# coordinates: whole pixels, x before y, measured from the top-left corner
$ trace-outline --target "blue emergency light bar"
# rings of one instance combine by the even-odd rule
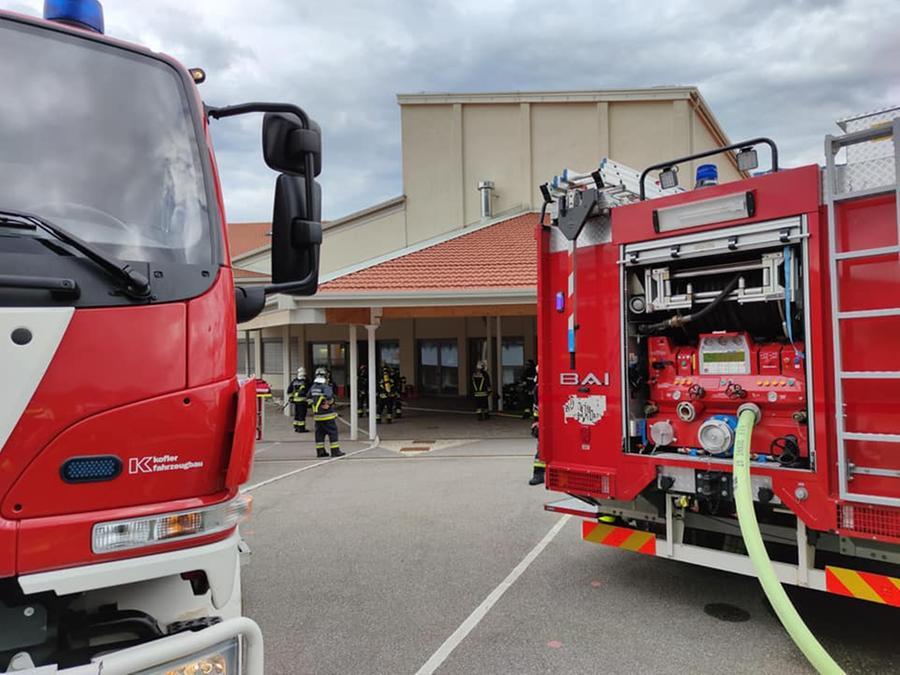
[[[103,10],[99,0],[45,0],[43,15],[44,19],[87,29],[102,34],[104,33],[104,23]]]

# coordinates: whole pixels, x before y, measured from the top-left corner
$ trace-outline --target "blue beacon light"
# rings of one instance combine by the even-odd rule
[[[90,30],[102,34],[104,33],[104,23],[103,10],[99,0],[45,0],[43,15],[44,19]]]

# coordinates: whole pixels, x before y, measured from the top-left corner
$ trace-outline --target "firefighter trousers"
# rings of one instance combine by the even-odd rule
[[[489,415],[488,395],[486,391],[485,393],[476,392],[475,397],[475,410],[478,420],[487,419]]]
[[[326,448],[326,436],[329,441],[328,449],[332,452],[339,450],[339,437],[336,418],[326,420],[315,420],[315,443],[317,454],[321,454],[325,452]]]
[[[295,432],[300,433],[307,431],[306,424],[308,405],[306,399],[298,402],[294,402],[294,414],[293,427]]]
[[[358,413],[360,416],[364,416],[368,415],[368,389],[361,389],[357,397],[358,405]]]
[[[384,397],[379,396],[377,404],[377,414],[376,421],[382,421],[383,418],[386,423],[391,423],[394,411],[394,399],[388,396]]]

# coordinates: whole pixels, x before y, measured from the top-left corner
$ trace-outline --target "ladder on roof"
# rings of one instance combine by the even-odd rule
[[[847,323],[885,317],[900,317],[900,306],[887,306],[874,309],[846,310],[842,309],[840,268],[843,261],[864,261],[877,258],[900,261],[900,116],[838,136],[825,136],[826,167],[824,177],[824,193],[828,214],[828,233],[832,326],[834,349],[835,408],[839,493],[842,499],[882,506],[900,506],[900,449],[900,433],[881,433],[871,429],[847,428],[847,405],[855,403],[845,391],[849,380],[887,381],[900,379],[900,370],[845,370],[842,333]],[[897,224],[897,244],[857,250],[838,250],[838,211],[843,202],[860,198],[894,193]],[[882,457],[895,459],[880,466],[862,466],[853,461],[858,456],[851,452],[853,443],[873,443],[885,448]],[[877,477],[892,488],[874,494],[872,489],[853,490],[854,476]],[[890,143],[881,143],[881,156],[872,158],[873,143],[882,140],[893,142],[893,152],[883,152]],[[847,165],[836,165],[835,155],[846,147],[848,156]],[[850,161],[854,152],[864,161]]]
[[[565,168],[561,175],[556,176],[547,184],[550,196],[555,199],[587,189],[597,188],[606,200],[604,207],[617,206],[640,201],[640,172],[632,168],[604,157],[595,171],[578,173]],[[656,182],[648,182],[646,193],[648,198],[654,198],[685,191],[683,188],[661,189]]]

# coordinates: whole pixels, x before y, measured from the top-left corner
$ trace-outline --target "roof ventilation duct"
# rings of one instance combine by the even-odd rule
[[[491,181],[480,181],[478,184],[478,189],[481,194],[481,216],[482,220],[486,220],[492,218],[492,199],[494,187],[494,183]]]

